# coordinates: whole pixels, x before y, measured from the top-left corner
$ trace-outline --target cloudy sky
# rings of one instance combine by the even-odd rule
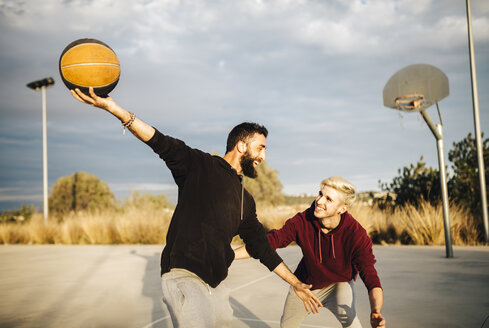
[[[390,182],[400,168],[423,158],[429,166],[438,167],[435,139],[418,113],[401,113],[383,106],[382,91],[387,80],[399,69],[415,63],[433,64],[448,76],[451,94],[440,102],[446,151],[474,130],[469,63],[465,1],[459,0],[335,0],[252,0],[162,1],[70,0],[0,0],[0,210],[12,208],[23,202],[40,207],[42,196],[42,140],[41,93],[27,89],[26,83],[49,76],[55,79],[57,85],[47,90],[49,187],[59,178],[80,171],[89,172],[107,182],[118,197],[123,198],[131,189],[175,195],[175,186],[167,168],[148,147],[129,134],[123,135],[120,123],[108,114],[75,101],[60,80],[57,66],[60,54],[67,44],[79,38],[96,38],[110,45],[116,52],[121,63],[121,80],[111,95],[118,103],[161,131],[183,140],[190,146],[223,155],[227,133],[235,125],[243,121],[257,121],[269,129],[267,161],[278,172],[286,194],[315,193],[322,178],[333,175],[341,175],[353,182],[360,191],[379,190],[378,181]],[[489,1],[472,0],[472,17],[482,130],[488,134],[489,114]],[[427,110],[434,121],[439,122],[436,107]]]

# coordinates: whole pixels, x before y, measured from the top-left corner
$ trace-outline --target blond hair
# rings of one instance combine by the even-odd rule
[[[344,203],[348,206],[352,205],[356,197],[355,193],[356,189],[352,184],[343,178],[338,176],[333,176],[328,178],[327,178],[322,181],[320,186],[321,190],[324,186],[327,186],[337,190],[342,194],[342,199]]]

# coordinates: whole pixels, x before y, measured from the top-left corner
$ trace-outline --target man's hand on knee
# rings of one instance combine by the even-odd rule
[[[314,295],[310,289],[313,285],[307,285],[300,282],[293,286],[294,290],[297,295],[303,302],[307,312],[318,313],[319,311],[319,307],[322,307],[322,304],[320,300]]]

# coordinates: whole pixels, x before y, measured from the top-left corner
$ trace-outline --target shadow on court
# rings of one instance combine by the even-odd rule
[[[162,246],[125,245],[121,246],[55,246],[9,245],[0,247],[0,327],[105,327],[172,328],[166,307],[161,305],[160,276],[159,262]],[[375,246],[374,251],[378,262],[376,266],[384,288],[385,300],[383,311],[388,327],[480,328],[489,312],[489,247],[454,247],[454,258],[446,259],[444,247]],[[225,283],[232,290],[230,300],[234,313],[233,328],[278,328],[288,285],[254,259],[234,262]],[[355,284],[357,312],[364,327],[369,327],[369,307],[367,291],[359,278]],[[326,310],[321,310],[320,314],[308,316],[301,327],[341,327],[335,318]],[[278,251],[288,266],[294,268],[302,255],[297,245]],[[483,328],[489,328],[488,322]]]

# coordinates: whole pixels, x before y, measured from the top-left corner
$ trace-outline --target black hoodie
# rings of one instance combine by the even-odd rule
[[[189,147],[182,141],[156,131],[154,135],[147,143],[165,162],[171,172],[178,187],[178,203],[173,215],[167,235],[166,245],[161,255],[161,274],[173,268],[184,268],[196,274],[212,287],[216,287],[228,275],[228,268],[234,259],[234,252],[230,245],[234,236],[238,234],[243,240],[250,255],[258,259],[271,271],[283,261],[268,242],[265,229],[257,219],[255,204],[252,196],[242,187],[241,178],[228,162],[222,158]]]

